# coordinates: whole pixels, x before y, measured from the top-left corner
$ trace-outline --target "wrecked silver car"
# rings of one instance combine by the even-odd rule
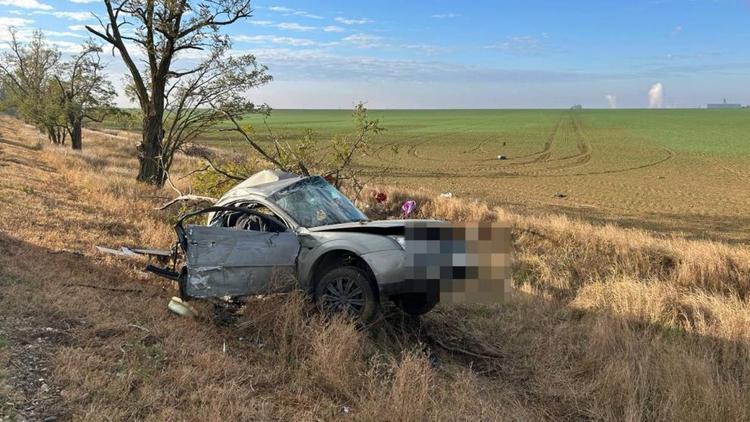
[[[148,271],[178,281],[182,299],[239,297],[300,288],[310,293],[321,308],[348,313],[369,322],[378,314],[381,300],[390,299],[406,312],[415,315],[425,313],[435,306],[440,296],[438,288],[417,288],[404,280],[405,253],[404,248],[404,228],[407,220],[371,221],[340,192],[320,176],[302,177],[289,173],[267,170],[258,173],[234,187],[213,206],[185,216],[175,225],[184,265],[178,265],[177,252],[171,269],[149,266]],[[185,224],[204,214],[206,219],[205,225]]]

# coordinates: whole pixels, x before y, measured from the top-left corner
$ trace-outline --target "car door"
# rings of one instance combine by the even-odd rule
[[[299,240],[292,230],[277,233],[221,227],[190,225],[184,232],[184,243],[187,266],[187,277],[185,285],[185,292],[189,297],[201,298],[250,295],[289,290],[295,285],[296,261],[299,250]]]

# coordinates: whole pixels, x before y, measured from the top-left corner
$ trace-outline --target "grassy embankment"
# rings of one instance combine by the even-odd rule
[[[156,190],[134,183],[134,140],[126,134],[112,136],[88,133],[82,154],[45,145],[37,149],[38,138],[32,129],[5,117],[0,123],[0,191],[4,199],[0,211],[0,360],[0,414],[23,414],[23,404],[41,395],[39,381],[29,389],[18,388],[16,365],[29,344],[44,344],[40,354],[49,368],[49,389],[60,392],[44,412],[81,419],[217,420],[354,418],[360,420],[595,419],[618,420],[748,420],[750,413],[750,253],[745,247],[659,235],[647,231],[595,225],[561,216],[530,217],[474,202],[384,188],[390,199],[384,210],[369,204],[368,211],[393,216],[400,201],[408,196],[419,201],[419,215],[457,220],[508,220],[513,225],[516,293],[510,303],[495,307],[440,307],[418,322],[404,320],[391,309],[386,320],[361,333],[344,321],[325,322],[310,311],[298,294],[251,301],[238,322],[224,325],[201,306],[205,318],[191,321],[168,314],[165,303],[175,292],[174,286],[138,271],[142,264],[96,254],[93,245],[136,245],[167,246],[173,239],[170,224],[175,212],[153,210],[174,193],[168,189]],[[175,180],[198,164],[182,156],[175,170]],[[188,177],[177,184],[186,191],[191,182]],[[101,287],[136,291],[108,291]]]

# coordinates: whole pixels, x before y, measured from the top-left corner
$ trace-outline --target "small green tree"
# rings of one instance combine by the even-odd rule
[[[63,92],[56,82],[50,80],[45,84],[43,98],[36,104],[28,104],[28,101],[22,101],[23,113],[27,115],[27,120],[33,122],[39,130],[44,132],[53,144],[64,145],[66,142],[68,134],[65,108],[65,105],[62,99]],[[28,116],[29,111],[35,113],[33,116]]]
[[[113,100],[116,94],[111,82],[106,78],[100,57],[101,47],[89,41],[83,44],[81,52],[70,61],[63,64],[61,74],[54,76],[57,83],[57,96],[65,122],[65,128],[71,140],[72,149],[82,150],[82,130],[83,122],[87,120],[100,122],[114,109]]]
[[[5,82],[4,84],[1,78],[0,80],[0,112],[7,112],[8,108],[7,99],[7,88],[5,84]]]
[[[260,169],[270,167],[302,175],[321,175],[338,188],[344,187],[353,192],[355,201],[359,199],[359,195],[366,181],[362,179],[364,169],[356,164],[356,158],[377,153],[378,149],[372,142],[372,137],[383,130],[377,119],[370,119],[366,107],[360,102],[353,111],[354,127],[351,133],[338,135],[328,139],[320,139],[309,129],[298,139],[290,141],[283,140],[274,134],[267,123],[268,139],[260,141],[253,126],[242,122],[242,116],[226,112],[225,116],[232,125],[226,131],[238,133],[254,150],[257,154],[252,156],[236,156],[229,159],[214,156],[210,151],[197,148],[192,155],[202,156],[208,164],[205,168],[193,171],[197,191],[204,195],[219,196],[232,184],[247,178]],[[191,200],[190,194],[169,203],[181,200]],[[271,110],[265,110],[267,117]]]
[[[232,125],[232,130],[241,135],[262,157],[281,170],[304,175],[320,174],[326,177],[338,188],[347,181],[359,185],[359,177],[361,170],[354,166],[354,160],[357,156],[366,155],[374,150],[371,141],[372,136],[381,133],[383,129],[377,119],[370,119],[366,108],[363,103],[357,103],[352,114],[355,125],[352,133],[344,135],[336,135],[326,142],[318,140],[314,132],[308,129],[297,142],[287,142],[282,140],[269,129],[271,148],[260,145],[255,138],[254,131],[251,127],[240,125],[240,116],[224,113]]]
[[[60,64],[60,53],[56,48],[48,43],[41,31],[35,31],[30,41],[25,45],[18,40],[16,31],[11,28],[8,48],[0,58],[0,74],[6,95],[6,104],[14,109],[21,118],[28,123],[33,124],[46,134],[53,143],[64,143],[64,123],[59,118],[62,110],[59,99],[52,84],[54,72]]]

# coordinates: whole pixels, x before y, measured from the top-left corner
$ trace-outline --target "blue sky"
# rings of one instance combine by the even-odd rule
[[[237,52],[253,52],[276,79],[270,84],[249,94],[257,102],[268,102],[273,108],[349,108],[361,99],[373,108],[501,108],[568,107],[574,103],[590,107],[694,107],[726,98],[730,102],[750,103],[750,2],[746,0],[623,0],[550,1],[528,0],[452,2],[446,1],[336,1],[260,0],[254,2],[254,17],[229,29]],[[101,0],[0,0],[0,42],[5,43],[8,26],[15,26],[24,37],[34,28],[42,28],[62,50],[70,52],[88,36],[82,26],[96,22],[91,13],[102,13]],[[115,57],[108,57],[114,83],[121,85],[123,69]]]

